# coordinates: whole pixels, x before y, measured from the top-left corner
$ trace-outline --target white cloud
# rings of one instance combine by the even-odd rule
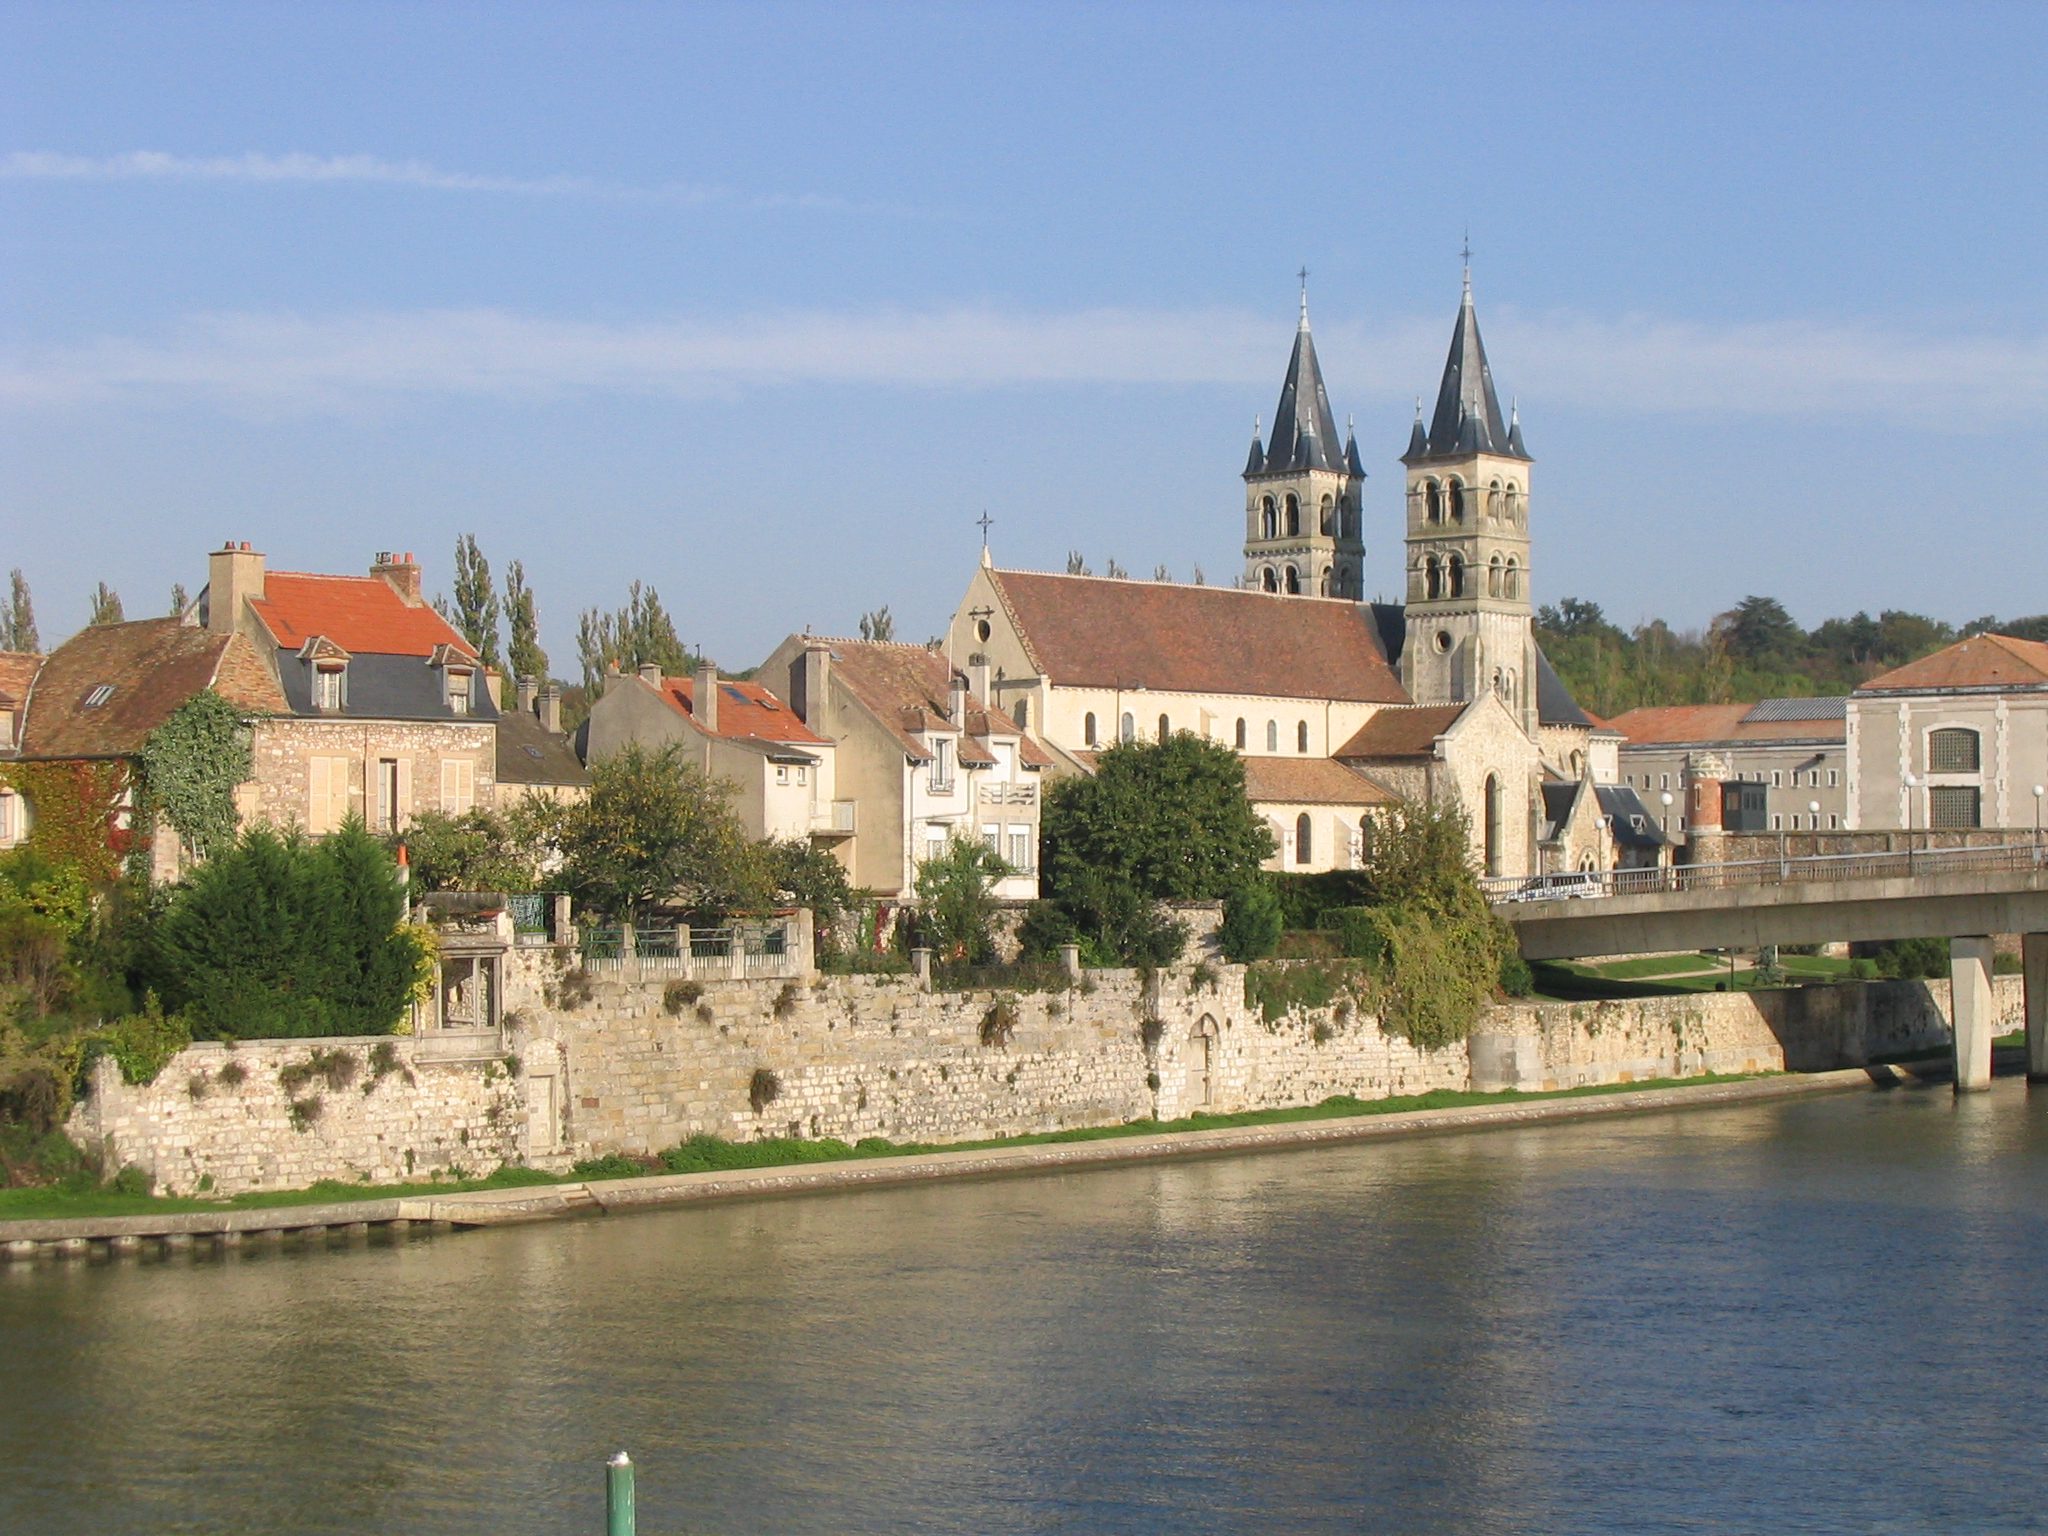
[[[300,153],[194,157],[139,150],[101,158],[46,151],[15,151],[0,156],[0,180],[212,182],[259,184],[372,184],[430,190],[696,206],[717,204],[762,210],[788,208],[855,210],[881,208],[818,194],[742,193],[721,186],[672,183],[656,187],[638,187],[567,176],[524,178],[447,171],[418,160],[392,161],[368,155],[323,156]]]
[[[0,400],[18,407],[110,399],[269,411],[357,409],[408,396],[532,399],[612,394],[727,394],[800,385],[977,388],[1106,384],[1247,386],[1261,400],[1278,375],[1286,341],[1269,315],[1230,310],[1095,309],[1051,314],[962,305],[932,310],[810,311],[615,324],[540,318],[492,310],[385,312],[325,318],[238,313],[195,317],[166,332],[0,356]],[[1525,401],[1618,413],[1778,414],[1810,420],[1880,418],[1955,430],[2037,416],[2048,407],[2048,338],[1926,337],[1869,327],[1763,322],[1721,327],[1643,317],[1524,315],[1503,309],[1488,325],[1490,351]],[[1434,387],[1448,334],[1446,316],[1380,325],[1318,324],[1318,346],[1340,403],[1364,406]]]

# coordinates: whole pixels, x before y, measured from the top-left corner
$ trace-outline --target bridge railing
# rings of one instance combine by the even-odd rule
[[[1916,877],[1963,872],[2013,872],[2048,867],[2048,854],[2040,842],[1988,846],[1826,855],[1647,868],[1483,879],[1482,888],[1496,905],[1798,883],[1825,883],[1898,877]]]

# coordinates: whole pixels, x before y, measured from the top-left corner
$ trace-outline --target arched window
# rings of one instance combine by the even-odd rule
[[[1171,734],[1171,730],[1169,717],[1165,712],[1158,717],[1157,728],[1157,738],[1160,743],[1165,743]]]
[[[1484,798],[1484,847],[1485,871],[1488,876],[1496,876],[1500,873],[1501,855],[1501,788],[1497,776],[1490,774],[1485,781]]]
[[[1237,750],[1244,751],[1247,745],[1247,722],[1243,717],[1239,717],[1235,724],[1235,746]]]
[[[1269,495],[1263,498],[1261,518],[1262,537],[1267,540],[1272,540],[1277,536],[1278,526],[1278,514],[1274,499]]]
[[[1030,708],[1030,702],[1028,698],[1020,698],[1017,702],[1014,716],[1015,722],[1021,730],[1029,728]]]
[[[1084,744],[1091,748],[1098,745],[1096,716],[1093,712],[1089,712],[1084,715]]]
[[[1489,484],[1486,503],[1486,513],[1489,521],[1499,521],[1502,510],[1502,486],[1500,481],[1496,479]]]
[[[1300,575],[1295,566],[1290,564],[1285,567],[1284,591],[1289,594],[1299,595],[1301,591]]]
[[[1447,595],[1452,598],[1458,598],[1464,596],[1465,571],[1464,562],[1461,555],[1454,553],[1447,558]]]
[[[1523,515],[1521,505],[1519,488],[1511,481],[1506,487],[1504,495],[1506,520],[1510,523],[1519,525]]]
[[[1503,566],[1501,557],[1496,553],[1489,560],[1487,588],[1488,596],[1498,598],[1503,595]]]
[[[1268,753],[1278,753],[1278,729],[1276,721],[1268,720],[1266,728],[1266,749]]]
[[[1432,480],[1425,483],[1425,504],[1427,521],[1432,524],[1441,523],[1443,514],[1440,490],[1436,481]]]
[[[1297,817],[1295,832],[1295,851],[1297,864],[1306,865],[1313,860],[1312,839],[1310,816],[1304,812]]]
[[[1509,599],[1518,599],[1520,595],[1520,573],[1517,560],[1511,556],[1507,561],[1503,584],[1503,596]]]
[[[1332,574],[1332,568],[1326,565],[1323,569],[1319,584],[1320,595],[1327,597],[1333,595]]]
[[[1491,688],[1496,695],[1505,696],[1506,688],[1506,677],[1504,671],[1496,666],[1491,677]]]
[[[1428,556],[1425,562],[1425,597],[1430,600],[1438,600],[1442,595],[1442,580],[1441,569],[1437,556]]]
[[[1261,586],[1263,590],[1270,593],[1278,591],[1278,582],[1275,570],[1270,565],[1262,569],[1260,577]]]
[[[1292,537],[1300,535],[1300,511],[1297,496],[1293,493],[1287,493],[1285,500],[1285,531],[1288,536]]]
[[[1373,851],[1374,829],[1372,816],[1368,813],[1361,816],[1359,824],[1359,854],[1361,867],[1370,863]]]
[[[1120,723],[1120,741],[1127,744],[1135,740],[1135,722],[1133,714],[1127,711],[1122,713]]]
[[[1928,772],[1933,773],[1969,773],[1981,771],[1980,736],[1975,730],[1951,727],[1933,730],[1928,737]]]
[[[1309,727],[1307,721],[1304,720],[1298,723],[1297,736],[1297,752],[1305,754],[1309,751]]]
[[[1327,536],[1335,536],[1337,531],[1334,498],[1326,493],[1320,502],[1320,532]]]
[[[1462,483],[1453,477],[1448,483],[1447,496],[1449,518],[1455,522],[1463,522],[1465,514],[1465,502]]]

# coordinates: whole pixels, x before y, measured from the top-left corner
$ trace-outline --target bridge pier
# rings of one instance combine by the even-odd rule
[[[2029,1082],[2048,1082],[2048,933],[2027,933],[2022,936],[2028,1075]]]
[[[1996,1026],[1992,984],[1994,947],[1990,936],[1959,936],[1951,939],[1951,996],[1954,1049],[1954,1091],[1958,1094],[1987,1090],[1991,1083],[1991,1043]]]

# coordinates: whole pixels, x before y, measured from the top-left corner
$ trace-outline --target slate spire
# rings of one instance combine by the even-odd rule
[[[1278,404],[1263,468],[1265,473],[1279,473],[1308,468],[1333,468],[1330,455],[1338,450],[1339,440],[1310,330],[1304,289],[1296,338]]]
[[[1404,462],[1424,457],[1466,455],[1476,452],[1523,458],[1529,457],[1520,445],[1518,428],[1512,431],[1500,408],[1477,323],[1467,266],[1461,303],[1434,410],[1424,438],[1419,417]]]

